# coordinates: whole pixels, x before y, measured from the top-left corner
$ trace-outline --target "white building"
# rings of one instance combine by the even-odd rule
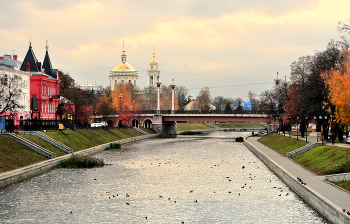
[[[147,71],[148,75],[148,88],[156,88],[157,86],[156,82],[160,82],[160,71],[158,69],[158,63],[155,58],[155,51],[153,51],[153,60],[151,60],[150,65],[150,70]]]
[[[21,64],[21,63],[17,61],[17,57],[9,58],[5,54],[5,57],[0,57],[0,78],[1,80],[0,85],[0,89],[5,90],[5,97],[0,98],[0,112],[5,106],[5,101],[8,90],[11,84],[11,80],[15,81],[17,87],[20,91],[18,96],[14,99],[19,105],[23,106],[23,109],[18,109],[11,112],[16,114],[15,120],[21,120],[30,119],[30,78],[31,74],[28,72],[17,70]],[[5,114],[9,114],[9,112],[5,112]]]
[[[138,86],[138,76],[139,78],[137,71],[127,62],[126,61],[126,56],[124,48],[124,43],[123,45],[123,49],[121,57],[121,62],[117,64],[109,74],[110,87],[112,91],[113,91],[116,85],[121,84],[131,83],[135,86]]]

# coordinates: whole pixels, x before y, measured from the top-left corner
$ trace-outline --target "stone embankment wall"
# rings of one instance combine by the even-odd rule
[[[325,175],[325,179],[332,182],[337,182],[350,181],[350,173],[341,173],[341,174]]]
[[[34,176],[47,171],[57,166],[62,162],[68,159],[72,154],[67,155],[55,158],[38,163],[22,168],[0,174],[0,187],[8,185],[27,178]],[[108,147],[110,143],[116,143],[123,144],[138,141],[149,138],[157,137],[157,134],[151,134],[147,135],[124,139],[108,143],[90,148],[80,151],[74,153],[77,154],[92,155],[104,151]]]
[[[350,224],[350,219],[341,212],[341,208],[339,208],[331,202],[324,199],[316,192],[313,192],[305,186],[300,184],[295,177],[282,167],[264,154],[261,151],[245,140],[244,145],[255,155],[272,171],[285,183],[294,191],[315,209],[325,217],[334,223]]]

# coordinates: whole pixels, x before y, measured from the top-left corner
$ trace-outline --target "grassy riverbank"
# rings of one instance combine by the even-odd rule
[[[279,153],[283,155],[286,155],[287,152],[290,152],[307,144],[303,141],[299,141],[294,138],[284,137],[283,135],[273,134],[269,134],[259,139],[258,141],[269,147],[273,149]]]
[[[197,123],[191,122],[193,123],[177,123],[177,131],[187,131],[191,130],[206,129],[213,129],[213,128],[203,123]]]
[[[76,131],[71,130],[65,133],[61,133],[58,131],[45,133],[52,138],[73,149],[73,153],[74,152],[89,148],[99,145],[123,139],[132,137],[141,136],[142,134],[132,129],[110,129],[106,130],[102,129],[80,129]]]
[[[71,130],[65,133],[61,133],[57,131],[53,132],[46,132],[46,134],[51,137],[73,149],[74,152],[110,142],[143,135],[132,129],[110,129],[106,130],[102,129],[89,129],[87,130],[79,130],[75,131]],[[31,165],[38,162],[44,161],[46,159],[25,146],[10,139],[6,138],[0,137],[0,173]],[[28,135],[24,135],[25,138],[53,152],[55,152],[57,157],[67,154],[50,144],[34,136]]]
[[[341,147],[333,146],[325,145],[327,146],[320,146],[301,154],[291,158],[293,160],[308,169],[319,175],[333,174],[342,173],[346,173],[350,172],[350,148]],[[281,135],[271,134],[266,136],[259,139],[259,143],[260,142],[282,154],[285,155],[286,152],[292,151],[306,144],[304,141],[297,140],[293,138],[285,137]]]
[[[264,126],[257,122],[231,122],[221,123],[217,122],[212,124],[221,128],[265,128]]]
[[[12,170],[30,165],[39,162],[46,160],[47,159],[39,155],[27,147],[15,141],[8,138],[6,138],[0,137],[0,173],[1,173]]]
[[[343,182],[337,182],[333,184],[335,184],[340,187],[350,192],[350,181],[345,181]]]

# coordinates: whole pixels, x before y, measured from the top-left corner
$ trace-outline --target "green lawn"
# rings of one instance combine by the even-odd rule
[[[296,162],[319,175],[333,174],[340,173],[346,173],[350,172],[350,148],[331,146],[320,146],[292,158]]]
[[[0,173],[12,170],[30,165],[39,162],[46,160],[47,159],[43,157],[33,151],[27,147],[15,141],[8,138],[0,137]]]
[[[58,132],[60,131],[49,132],[44,133],[51,137],[73,149],[73,151],[78,151],[99,145],[123,139],[132,137],[141,136],[142,134],[132,129],[128,128],[126,129],[110,129],[106,130],[102,129],[80,129],[76,131],[70,130],[63,133]]]
[[[284,137],[283,135],[273,134],[269,134],[259,139],[258,141],[271,148],[283,155],[286,155],[287,152],[290,152],[307,144],[306,143],[305,141],[297,140],[294,138]]]
[[[265,128],[264,126],[257,122],[231,122],[221,123],[217,122],[212,124],[215,125],[221,128]]]
[[[201,129],[211,129],[213,128],[205,124],[195,123],[177,123],[177,130],[180,131],[185,131]]]
[[[340,187],[350,192],[350,181],[346,181],[344,182],[337,182],[333,183]]]
[[[319,175],[333,174],[342,173],[346,173],[350,172],[350,148],[331,146],[320,146],[291,158],[293,160],[308,169]],[[260,142],[282,154],[285,155],[286,152],[290,152],[306,144],[306,142],[302,141],[276,134],[270,134],[259,139],[259,143]]]
[[[19,135],[22,137],[44,148],[54,153],[56,153],[56,157],[62,156],[68,154],[63,151],[52,145],[46,141],[43,140],[35,136],[31,135]]]

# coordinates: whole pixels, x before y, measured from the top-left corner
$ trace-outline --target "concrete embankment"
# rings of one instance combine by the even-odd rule
[[[296,177],[289,172],[257,148],[252,144],[245,139],[243,144],[255,155],[273,172],[285,183],[302,198],[316,210],[325,217],[329,220],[334,223],[339,223],[350,224],[350,220],[338,205],[329,200],[308,186],[303,185],[298,182]]]
[[[55,158],[38,163],[22,168],[0,174],[0,187],[8,185],[27,178],[34,176],[47,171],[59,165],[63,161],[67,160],[72,154],[67,155]],[[148,138],[152,138],[157,136],[159,134],[152,134],[130,138],[120,140],[93,147],[80,151],[74,153],[77,154],[92,155],[104,151],[108,147],[110,143],[114,143],[123,144],[143,140]]]

